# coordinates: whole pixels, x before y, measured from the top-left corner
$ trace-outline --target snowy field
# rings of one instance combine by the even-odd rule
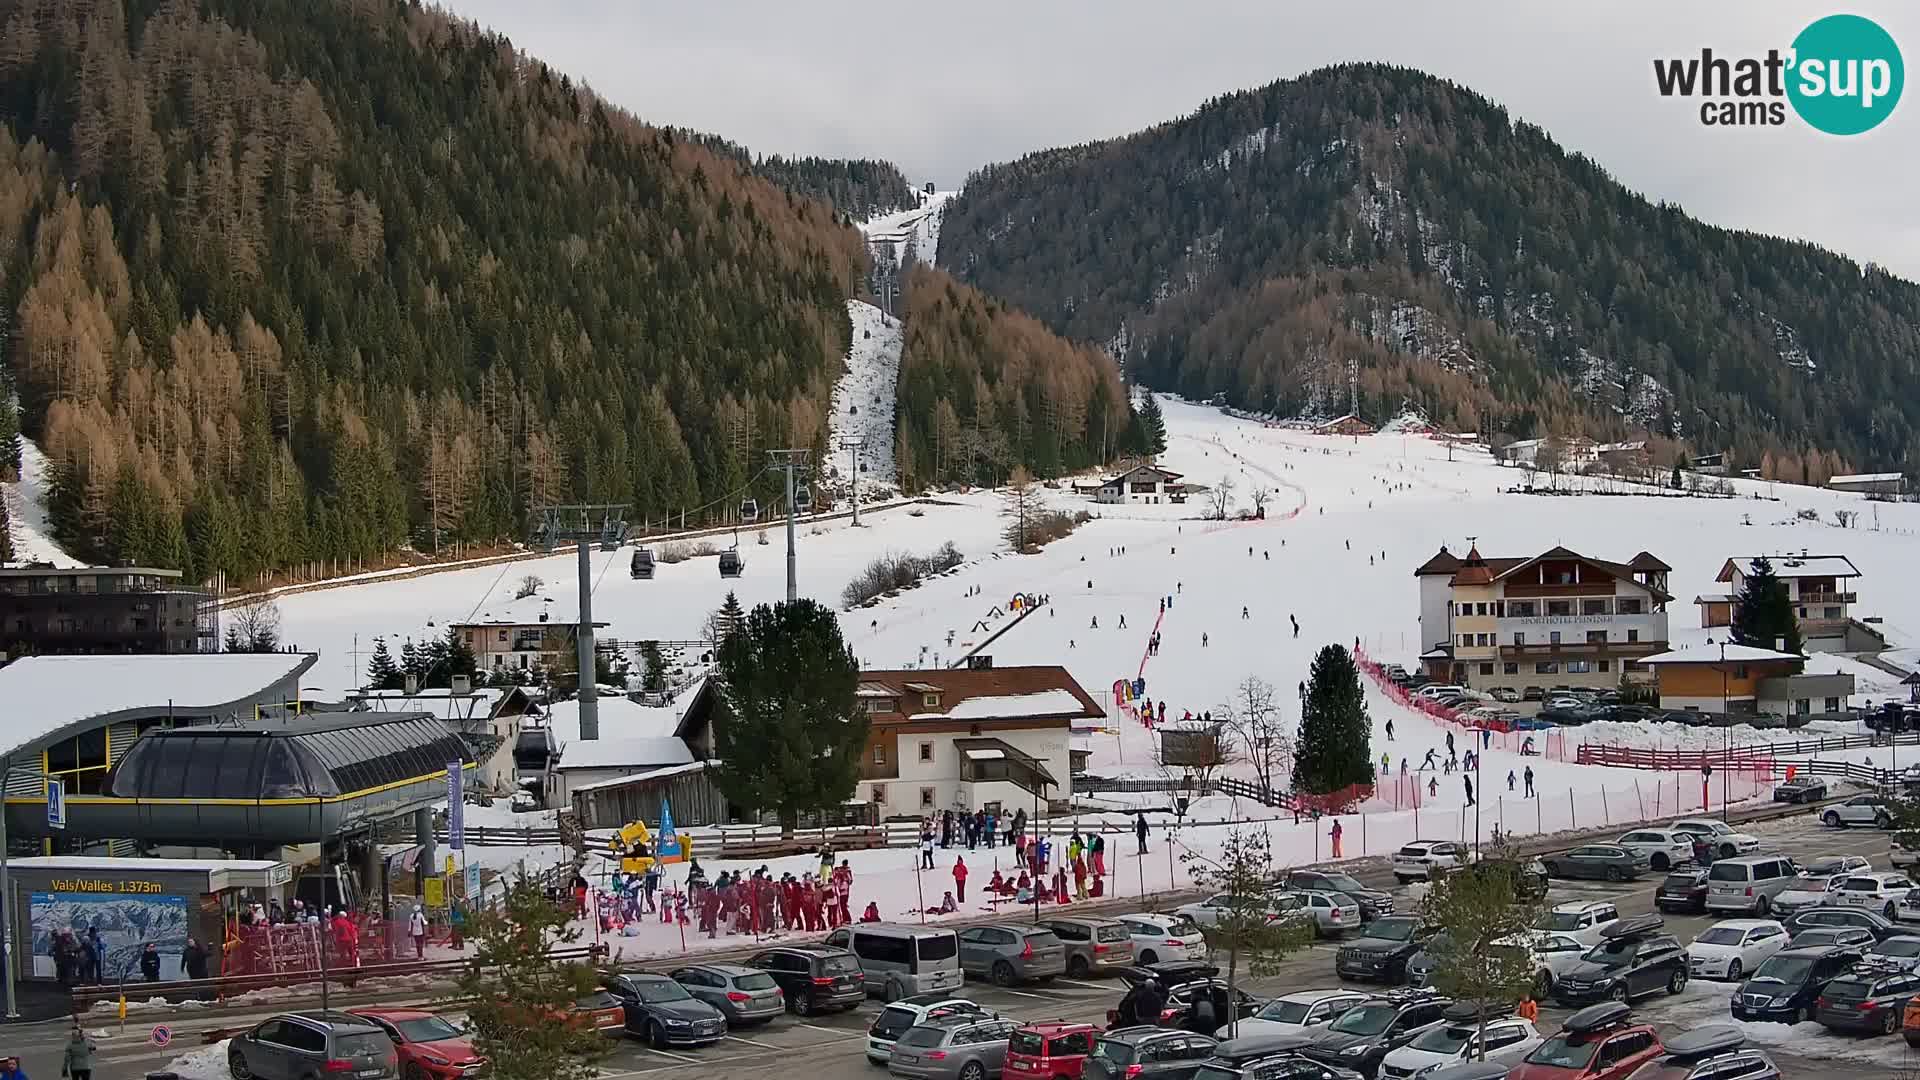
[[[833,455],[823,472],[835,490],[846,488],[852,462],[851,451],[838,449],[840,439],[857,436],[865,440],[859,451],[859,485],[863,500],[897,492],[895,461],[895,403],[903,336],[902,323],[873,305],[856,300],[847,301],[852,327],[852,342],[845,371],[833,390],[830,449]]]
[[[76,567],[84,564],[67,555],[55,540],[46,512],[49,483],[49,463],[44,454],[32,440],[21,437],[21,476],[19,482],[0,482],[0,495],[5,501],[13,544],[14,560],[20,562],[47,562],[58,567]]]
[[[1672,565],[1670,633],[1677,647],[1705,642],[1691,597],[1718,590],[1711,580],[1726,557],[1793,551],[1848,554],[1862,571],[1860,614],[1878,615],[1895,646],[1913,646],[1920,582],[1904,572],[1920,530],[1920,505],[1866,504],[1857,497],[1784,485],[1737,481],[1740,498],[1719,500],[1590,495],[1552,498],[1505,493],[1523,474],[1419,436],[1326,437],[1229,418],[1214,409],[1166,400],[1170,446],[1161,463],[1200,484],[1234,483],[1238,508],[1255,485],[1271,490],[1265,522],[1201,522],[1201,504],[1099,507],[1059,489],[1049,498],[1102,516],[1035,556],[1006,555],[997,496],[987,492],[942,497],[942,505],[869,514],[859,531],[840,521],[800,529],[799,591],[834,606],[848,577],[883,552],[926,552],[951,539],[968,558],[959,570],[876,606],[844,615],[842,628],[865,666],[940,666],[1006,623],[1005,601],[1016,592],[1048,595],[1052,602],[991,644],[996,664],[1062,663],[1103,702],[1116,679],[1139,676],[1171,713],[1219,709],[1239,680],[1256,674],[1277,685],[1284,707],[1322,644],[1357,640],[1378,659],[1413,664],[1420,640],[1414,568],[1444,544],[1462,553],[1474,537],[1485,555],[1531,555],[1553,545],[1620,562],[1645,548]],[[1485,751],[1480,806],[1468,810],[1461,776],[1450,776],[1414,810],[1407,783],[1379,811],[1348,820],[1343,855],[1380,854],[1413,837],[1472,837],[1476,829],[1525,833],[1631,822],[1700,808],[1698,779],[1522,758],[1511,738]],[[425,638],[453,621],[509,610],[514,582],[531,571],[550,583],[540,603],[556,622],[571,618],[572,555],[283,597],[286,639],[322,653],[314,684],[345,688],[376,636]],[[629,579],[626,552],[596,553],[595,611],[612,637],[690,640],[730,588],[748,605],[783,596],[783,531],[770,528],[766,547],[743,531],[746,576],[724,582],[710,557],[661,567],[652,582]],[[1114,871],[1109,890],[1128,896],[1188,885],[1189,872],[1170,855],[1213,849],[1228,826],[1190,823],[1267,817],[1267,808],[1217,797],[1195,805],[1176,844],[1163,842],[1170,816],[1155,812],[1150,854],[1136,858],[1124,816],[1081,821],[1106,833]],[[954,852],[943,853],[939,870],[916,875],[914,851],[853,852],[856,905],[875,898],[890,918],[936,902],[949,887]],[[1444,731],[1370,688],[1375,750],[1418,763],[1427,749],[1443,749]],[[1090,740],[1096,774],[1156,774],[1148,732],[1122,720]],[[1293,820],[1263,821],[1283,859],[1304,862],[1330,856],[1329,823]],[[1721,735],[1658,725],[1580,729],[1570,737],[1668,746],[1717,745]],[[671,710],[617,709],[603,723],[605,737],[658,734]],[[1809,671],[1851,670],[1861,679],[1861,699],[1891,692],[1892,677],[1849,659],[1814,656]],[[679,948],[679,930],[650,922],[619,943],[628,955]],[[976,894],[1006,854],[982,850],[966,858]],[[1506,775],[1533,766],[1541,798],[1506,792]],[[1752,778],[1733,778],[1726,793],[1736,802],[1765,787]],[[1861,510],[1860,528],[1834,527],[1833,509]],[[768,862],[775,875],[809,867],[805,857]],[[1149,660],[1144,645],[1158,618],[1164,647]],[[1134,797],[1132,804],[1165,805],[1157,795]],[[1818,524],[1795,518],[1801,508],[1817,511]],[[1863,750],[1846,757],[1888,763]],[[1740,740],[1778,737],[1739,730]]]

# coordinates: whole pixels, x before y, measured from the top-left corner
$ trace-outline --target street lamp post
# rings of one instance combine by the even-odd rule
[[[1730,728],[1728,676],[1725,655],[1726,642],[1724,638],[1719,643],[1719,666],[1722,677],[1722,712],[1723,750],[1722,774],[1723,782],[1723,822],[1728,820],[1728,811],[1730,748]]]

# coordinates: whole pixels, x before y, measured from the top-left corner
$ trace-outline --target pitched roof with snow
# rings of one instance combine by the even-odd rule
[[[0,668],[0,701],[6,702],[5,718],[0,720],[0,751],[19,750],[68,728],[77,728],[92,721],[111,722],[117,714],[147,712],[162,716],[170,710],[192,715],[237,710],[287,679],[297,677],[316,663],[317,653],[210,653],[202,654],[81,655],[29,656]]]
[[[1800,655],[1738,644],[1726,644],[1724,650],[1718,645],[1705,645],[1694,648],[1674,650],[1644,658],[1639,663],[1649,665],[1715,664],[1725,661],[1744,663],[1772,661],[1800,661],[1806,659]]]
[[[1142,464],[1107,478],[1102,486],[1123,482],[1143,473],[1151,473],[1161,480],[1171,481],[1181,479],[1182,474],[1151,465]]]
[[[1783,579],[1813,577],[1859,577],[1861,573],[1846,555],[1799,555],[1787,554],[1729,558],[1714,580],[1730,583],[1736,570],[1743,576],[1749,574],[1754,558],[1766,558],[1771,563],[1776,577]]]
[[[1848,483],[1889,483],[1903,480],[1903,474],[1896,472],[1892,473],[1852,474],[1829,477],[1829,485]]]
[[[913,720],[944,719],[968,720],[1077,717],[1104,718],[1105,712],[1062,665],[1041,665],[975,669],[961,668],[940,671],[930,677],[938,679],[941,712],[921,711],[914,714]],[[861,672],[861,683],[898,689],[901,696],[910,696],[909,686],[925,683],[930,673],[922,670],[908,669]]]
[[[1497,581],[1538,562],[1548,560],[1569,560],[1583,562],[1598,568],[1624,582],[1638,585],[1663,602],[1672,598],[1670,594],[1654,586],[1636,581],[1635,573],[1651,571],[1655,567],[1647,563],[1663,565],[1657,558],[1644,551],[1634,557],[1634,562],[1644,564],[1637,567],[1631,563],[1625,564],[1586,556],[1558,545],[1536,556],[1519,559],[1488,559],[1487,564]]]
[[[634,737],[573,741],[566,744],[554,769],[561,771],[573,769],[666,767],[693,763],[693,755],[684,740],[670,736],[657,737]]]

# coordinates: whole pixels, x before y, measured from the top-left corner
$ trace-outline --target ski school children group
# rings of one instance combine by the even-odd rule
[[[831,845],[819,848],[819,873],[787,873],[776,879],[765,865],[748,876],[739,871],[724,872],[710,883],[697,858],[690,861],[685,889],[671,888],[658,898],[657,909],[662,923],[690,924],[690,910],[698,915],[698,928],[712,938],[724,927],[728,935],[777,933],[783,930],[821,931],[836,928],[853,921],[850,908],[854,874],[847,859],[834,865]],[[599,910],[603,930],[637,936],[643,915],[654,912],[660,880],[657,866],[644,874],[613,875],[610,889],[601,891]],[[869,902],[859,921],[879,922],[877,905]]]
[[[986,888],[989,906],[1010,900],[1023,904],[1037,901],[1062,904],[1104,895],[1106,867],[1104,838],[1096,833],[1085,839],[1076,828],[1061,859],[1053,841],[1042,837],[1028,838],[1026,810],[1020,809],[1009,820],[1004,839],[1013,849],[1018,876],[1010,879],[996,867]],[[934,848],[948,849],[963,840],[970,851],[982,844],[993,849],[998,835],[998,815],[982,809],[973,813],[942,811],[936,833],[935,818],[922,820],[919,870],[937,869]],[[926,914],[945,914],[957,911],[966,898],[966,883],[970,872],[962,856],[957,855],[952,868],[955,889],[946,892],[939,906],[927,909]],[[905,914],[920,914],[916,909]]]

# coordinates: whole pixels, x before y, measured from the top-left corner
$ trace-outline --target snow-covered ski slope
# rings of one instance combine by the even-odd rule
[[[50,463],[34,441],[22,437],[21,442],[21,479],[17,482],[0,482],[0,497],[5,499],[16,562],[47,562],[59,567],[76,567],[84,564],[67,554],[55,539],[46,512]]]
[[[1670,634],[1677,645],[1705,641],[1691,598],[1721,589],[1712,579],[1726,557],[1800,550],[1846,554],[1862,569],[1860,613],[1886,617],[1881,626],[1896,647],[1920,644],[1920,579],[1905,572],[1920,537],[1920,504],[1880,504],[1877,509],[1854,496],[1784,485],[1738,482],[1746,498],[1719,500],[1592,495],[1554,498],[1503,493],[1522,476],[1464,448],[1449,463],[1445,447],[1422,437],[1329,438],[1230,418],[1212,408],[1165,401],[1171,444],[1161,463],[1200,484],[1234,480],[1238,507],[1253,484],[1273,489],[1266,522],[1228,524],[1187,519],[1203,506],[1097,506],[1060,488],[1049,497],[1102,516],[1032,557],[1005,555],[999,497],[989,492],[941,497],[938,505],[868,514],[859,531],[839,520],[799,529],[799,591],[836,607],[845,583],[871,560],[888,552],[926,552],[951,539],[969,559],[960,571],[843,617],[843,628],[861,661],[875,667],[950,660],[979,635],[972,628],[1016,591],[1050,594],[1054,603],[992,644],[996,664],[1061,663],[1097,696],[1120,678],[1138,675],[1161,597],[1175,598],[1163,621],[1163,652],[1144,667],[1148,693],[1175,709],[1215,709],[1238,680],[1255,673],[1290,691],[1305,676],[1314,649],[1359,638],[1375,655],[1411,664],[1420,648],[1414,568],[1444,544],[1462,552],[1473,537],[1486,555],[1528,555],[1558,544],[1597,557],[1623,561],[1645,548],[1672,565]],[[281,600],[287,642],[323,653],[309,684],[338,692],[353,684],[355,635],[363,664],[376,634],[398,641],[442,633],[448,621],[505,614],[518,579],[530,572],[545,578],[552,621],[572,618],[573,556],[556,557],[294,595]],[[660,567],[651,582],[629,579],[629,550],[596,554],[595,616],[612,624],[602,634],[623,639],[690,640],[731,589],[748,605],[783,596],[783,528],[739,533],[747,568],[742,579],[722,580],[711,557]],[[1109,748],[1129,766],[1144,764],[1145,742]],[[1832,526],[1833,509],[1862,510],[1859,528]],[[1809,671],[1837,670],[1848,661],[1815,656]],[[1818,512],[1820,524],[1797,520],[1802,508]],[[1886,689],[1863,684],[1862,699]],[[1289,615],[1303,628],[1292,638]]]
[[[859,477],[862,499],[877,497],[898,490],[895,463],[895,404],[903,335],[902,323],[873,305],[857,300],[847,301],[852,327],[852,341],[844,373],[833,391],[831,429],[833,454],[824,471],[835,489],[845,488],[852,462],[850,452],[838,449],[838,439],[854,435],[865,437],[858,456],[862,467]]]
[[[860,226],[871,244],[880,245],[898,261],[910,243],[918,261],[937,266],[938,240],[946,203],[954,196],[955,192],[937,192],[927,196],[919,206],[870,219]]]

